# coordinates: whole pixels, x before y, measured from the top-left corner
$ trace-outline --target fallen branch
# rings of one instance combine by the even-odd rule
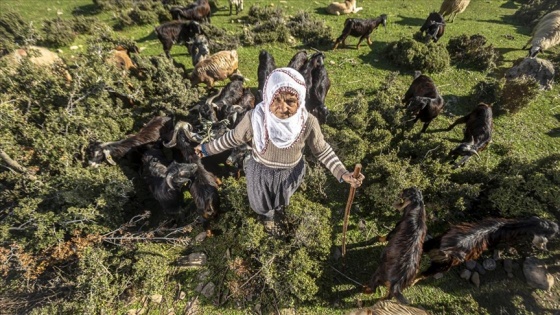
[[[14,170],[20,173],[27,173],[27,170],[14,160],[7,154],[1,149],[0,150],[0,158],[5,161],[4,162],[8,164],[8,168],[14,171]]]

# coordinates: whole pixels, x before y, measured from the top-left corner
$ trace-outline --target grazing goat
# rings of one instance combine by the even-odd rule
[[[198,168],[197,164],[193,163],[188,164],[168,161],[163,153],[160,149],[151,149],[143,154],[142,158],[143,170],[142,174],[153,196],[157,200],[165,214],[175,216],[179,220],[183,219],[183,187],[192,183]]]
[[[177,146],[181,153],[183,160],[188,163],[195,163],[197,166],[196,175],[189,190],[196,206],[197,212],[201,217],[203,225],[208,235],[211,235],[211,231],[209,228],[210,221],[218,215],[220,207],[220,201],[218,191],[218,179],[206,169],[201,160],[195,153],[193,144],[196,145],[200,143],[197,137],[193,137],[192,126],[185,122],[178,122],[175,126],[172,139],[169,143],[163,144],[167,147],[172,147]]]
[[[287,66],[296,70],[301,73],[303,72],[303,68],[308,59],[308,56],[307,51],[303,50],[299,51],[292,57]]]
[[[466,261],[478,259],[484,251],[495,247],[499,244],[504,243],[511,245],[518,244],[522,239],[532,238],[534,245],[541,246],[551,239],[557,236],[559,232],[559,228],[557,223],[536,217],[532,217],[527,219],[514,219],[490,218],[474,223],[462,223],[452,227],[441,235],[426,241],[423,246],[424,253],[428,254],[431,260],[430,266],[418,276],[418,280],[422,279],[441,272],[446,272],[452,267],[460,264]]]
[[[210,112],[210,117],[206,117],[213,122],[217,122],[227,118],[227,114],[230,108],[237,104],[239,104],[243,96],[244,90],[243,85],[245,80],[244,77],[238,74],[233,74],[230,79],[231,81],[214,96],[210,97],[206,100],[205,105],[213,109]]]
[[[458,119],[446,129],[449,131],[453,129],[456,125],[465,123],[464,136],[461,144],[454,149],[448,154],[454,161],[459,155],[464,157],[454,165],[454,169],[461,166],[473,155],[476,155],[487,147],[487,145],[491,142],[493,127],[492,110],[490,106],[481,102],[472,112]]]
[[[171,59],[170,52],[171,49],[174,44],[184,44],[189,52],[191,51],[191,46],[195,39],[197,34],[201,34],[206,35],[199,23],[192,21],[170,21],[160,25],[155,28],[155,32],[159,40],[162,44],[166,56]]]
[[[8,66],[16,66],[22,63],[25,58],[31,63],[39,67],[50,67],[57,72],[60,71],[68,82],[72,81],[72,78],[70,74],[66,69],[66,67],[62,59],[56,53],[52,52],[46,48],[37,46],[27,46],[26,49],[22,48],[17,49],[12,53],[2,58],[8,62]],[[8,73],[14,74],[15,70],[10,69]]]
[[[170,13],[174,21],[175,20],[187,20],[201,22],[206,22],[210,23],[210,19],[211,11],[210,6],[208,0],[197,0],[196,3],[192,3],[185,7],[174,7],[170,9]]]
[[[440,8],[439,13],[440,14],[444,17],[449,15],[448,21],[453,22],[457,14],[464,12],[471,0],[444,0]]]
[[[221,51],[216,53],[197,63],[192,72],[190,79],[193,86],[201,83],[205,83],[207,87],[212,88],[215,81],[224,80],[232,75],[238,68],[238,55],[236,50],[232,50],[230,51]]]
[[[424,133],[427,129],[432,120],[436,118],[442,110],[444,106],[444,101],[439,93],[435,84],[431,78],[417,71],[415,74],[415,78],[406,93],[402,101],[403,103],[407,105],[407,112],[415,118],[412,121],[412,126],[419,120],[425,124],[419,133]]]
[[[440,14],[435,12],[431,12],[424,23],[421,28],[420,31],[436,42],[444,35],[445,29],[445,24],[443,16]]]
[[[360,37],[356,48],[359,49],[361,42],[366,38],[368,45],[372,45],[372,42],[370,38],[371,33],[381,24],[386,28],[387,20],[387,14],[383,14],[378,17],[374,19],[365,19],[347,18],[344,24],[344,28],[341,35],[336,39],[333,49],[334,51],[341,42],[343,46],[346,46],[345,41],[349,35],[355,37]]]
[[[206,59],[210,54],[209,48],[208,45],[209,45],[208,40],[206,36],[202,34],[196,34],[192,45],[190,53],[192,58],[192,62],[193,66],[197,66],[195,65],[202,60]]]
[[[325,104],[325,100],[331,85],[331,82],[328,76],[328,74],[324,65],[324,60],[325,56],[323,52],[317,52],[311,56],[304,66],[302,75],[304,76],[306,83],[307,91],[305,103],[306,109],[318,119],[321,124],[325,123],[329,112]]]
[[[261,50],[259,57],[259,63],[257,71],[258,79],[258,89],[256,102],[259,103],[263,100],[263,90],[266,79],[268,76],[276,67],[275,61],[273,56],[265,50]]]
[[[419,189],[413,187],[403,190],[400,197],[402,202],[394,206],[398,209],[404,211],[401,219],[390,233],[390,238],[387,245],[384,249],[381,256],[381,263],[373,275],[365,291],[367,293],[373,293],[377,287],[382,285],[387,287],[387,295],[382,299],[390,299],[394,297],[400,302],[404,304],[408,304],[407,299],[402,295],[402,291],[406,288],[412,285],[420,265],[423,244],[427,231],[427,227],[425,223],[426,215],[422,195]]]
[[[243,0],[229,0],[229,4],[230,12],[229,14],[231,17],[232,13],[232,9],[234,5],[236,9],[236,15],[240,12],[238,11],[243,11]]]
[[[363,9],[362,7],[356,7],[356,0],[345,0],[344,3],[337,2],[333,2],[329,4],[326,10],[329,14],[339,15],[341,14],[345,14],[356,13]]]
[[[149,121],[145,126],[141,128],[139,132],[131,136],[119,141],[102,143],[96,141],[89,144],[86,150],[88,158],[88,164],[93,167],[97,167],[105,160],[112,165],[116,165],[115,159],[121,158],[132,149],[146,144],[155,142],[162,138],[162,134],[168,131],[172,130],[172,121],[171,117],[161,116],[156,116]]]
[[[549,13],[542,17],[534,28],[531,37],[523,49],[530,45],[529,52],[529,57],[534,58],[538,53],[553,47],[560,43],[560,9]]]

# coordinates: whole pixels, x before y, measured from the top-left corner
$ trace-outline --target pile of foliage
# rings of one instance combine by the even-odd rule
[[[0,56],[5,55],[14,50],[19,46],[30,45],[34,45],[42,38],[38,31],[34,28],[32,24],[24,21],[20,14],[13,11],[7,10],[0,15]]]
[[[246,19],[248,24],[253,26],[244,28],[241,38],[243,45],[250,45],[278,42],[283,43],[287,43],[296,38],[300,40],[306,45],[320,47],[328,45],[332,43],[331,28],[322,21],[313,17],[307,12],[302,11],[292,17],[285,18],[282,8],[262,7],[253,4],[250,9]]]
[[[447,48],[449,52],[451,60],[455,63],[461,66],[466,66],[477,70],[490,71],[496,68],[496,64],[499,58],[499,54],[492,45],[485,46],[487,42],[486,38],[480,34],[476,34],[469,36],[464,34],[457,37],[451,38],[448,43]]]
[[[135,25],[154,25],[162,22],[171,20],[171,15],[169,11],[171,4],[166,4],[162,1],[142,0],[92,0],[98,11],[110,11],[116,16],[117,22],[114,29],[120,30]],[[188,4],[190,1],[173,1],[173,4]]]
[[[450,63],[450,54],[442,43],[434,43],[430,41],[426,44],[415,39],[403,38],[401,40],[389,43],[383,51],[383,56],[387,58],[390,62],[397,66],[402,67],[406,69],[432,73],[436,72],[440,72],[449,67]]]
[[[535,78],[526,76],[521,77],[509,80],[502,80],[500,98],[496,105],[496,110],[499,112],[513,114],[530,105],[535,102],[540,91],[540,86],[538,82]]]
[[[542,17],[546,14],[552,11],[560,9],[560,3],[555,0],[528,0],[523,2],[520,8],[515,12],[514,17],[517,21],[524,25],[531,26],[535,26]]]
[[[211,24],[206,23],[201,25],[206,35],[211,39],[209,42],[209,51],[212,53],[220,51],[231,50],[237,49],[240,44],[240,40],[238,35],[227,31],[221,28],[215,26]]]

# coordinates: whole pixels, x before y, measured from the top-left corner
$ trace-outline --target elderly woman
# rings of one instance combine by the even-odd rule
[[[360,187],[365,175],[361,174],[356,179],[344,166],[324,138],[317,119],[308,113],[305,107],[306,88],[304,79],[299,72],[291,68],[278,68],[270,73],[266,80],[263,91],[263,101],[252,110],[248,112],[236,127],[221,137],[196,147],[194,151],[202,157],[219,153],[250,141],[252,148],[252,155],[244,167],[246,173],[248,196],[251,208],[260,215],[266,230],[274,234],[277,229],[275,222],[283,215],[282,211],[289,203],[290,198],[301,184],[305,174],[305,165],[302,152],[306,144],[321,163],[325,165],[340,182],[346,182],[355,187]]]

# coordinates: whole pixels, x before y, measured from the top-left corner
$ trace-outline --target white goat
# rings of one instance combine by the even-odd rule
[[[440,14],[445,17],[445,16],[449,16],[449,17],[448,21],[453,22],[457,14],[464,12],[466,8],[469,4],[471,0],[444,0],[440,8],[439,13]]]
[[[560,10],[556,10],[549,13],[542,17],[538,23],[533,30],[531,39],[527,43],[523,48],[524,50],[529,45],[531,45],[529,49],[529,57],[534,58],[538,53],[553,47],[560,43]]]
[[[232,14],[232,9],[234,5],[236,9],[236,15],[240,12],[238,11],[243,11],[243,0],[229,0],[230,14],[231,16]]]
[[[360,7],[356,7],[356,0],[345,0],[344,3],[336,2],[331,3],[326,9],[328,13],[335,15],[345,14],[356,13],[364,8]]]

